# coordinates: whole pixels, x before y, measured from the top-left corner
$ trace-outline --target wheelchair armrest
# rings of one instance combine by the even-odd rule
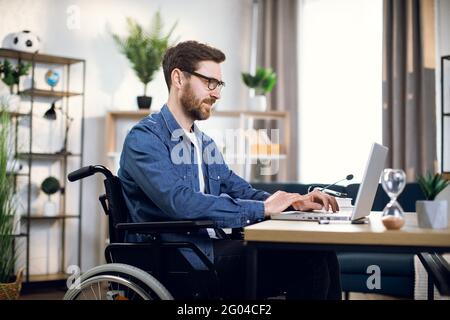
[[[215,228],[215,224],[213,221],[205,220],[193,220],[191,221],[174,221],[156,222],[134,223],[120,223],[116,224],[115,228],[119,230],[124,230],[133,233],[149,234],[160,233],[182,233],[196,231],[207,228]]]

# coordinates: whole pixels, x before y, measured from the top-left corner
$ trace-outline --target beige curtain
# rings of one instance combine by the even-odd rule
[[[261,13],[260,18],[260,24],[258,47],[257,65],[265,67],[271,67],[277,74],[277,83],[273,90],[268,96],[268,106],[269,110],[287,111],[289,114],[289,141],[284,142],[286,145],[288,156],[287,160],[282,162],[281,165],[289,165],[288,176],[283,178],[288,181],[298,181],[298,175],[297,165],[298,135],[297,125],[298,105],[298,87],[297,64],[298,57],[297,48],[297,0],[260,0],[259,4]],[[265,123],[263,127],[268,128],[276,127],[275,124]],[[283,131],[279,137],[283,137]],[[276,179],[272,176],[272,180]]]
[[[436,141],[435,72],[435,35],[434,0],[384,0],[383,63],[383,143],[390,148],[387,166],[405,170],[408,181],[415,181],[418,174],[437,170]]]

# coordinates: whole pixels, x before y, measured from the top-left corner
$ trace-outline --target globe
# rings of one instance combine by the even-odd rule
[[[56,86],[59,81],[60,76],[59,73],[59,72],[52,70],[48,70],[45,75],[45,79],[48,85],[52,87]]]

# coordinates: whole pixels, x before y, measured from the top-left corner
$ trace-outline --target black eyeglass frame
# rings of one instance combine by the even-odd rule
[[[221,91],[223,87],[227,86],[226,85],[225,82],[219,80],[215,78],[208,77],[199,73],[192,71],[181,70],[183,71],[181,72],[185,72],[187,73],[198,77],[204,79],[208,81],[207,88],[212,91],[215,90],[219,85],[219,91]]]

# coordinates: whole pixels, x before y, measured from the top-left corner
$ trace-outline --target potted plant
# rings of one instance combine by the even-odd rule
[[[5,59],[0,65],[0,73],[2,80],[5,84],[9,86],[11,95],[14,93],[14,86],[18,86],[17,87],[16,93],[18,93],[18,89],[20,77],[24,75],[27,75],[29,70],[31,66],[31,63],[27,63],[25,64],[20,61],[15,67],[9,61]]]
[[[23,269],[20,270],[14,280],[14,271],[16,258],[14,244],[15,214],[13,181],[7,171],[7,166],[12,152],[9,146],[9,138],[10,122],[9,115],[3,106],[0,106],[0,300],[11,299],[17,299],[19,295],[21,288]]]
[[[146,96],[148,83],[153,80],[155,73],[160,69],[163,57],[169,45],[169,39],[175,28],[177,23],[175,23],[166,35],[162,35],[163,23],[159,11],[154,16],[152,22],[151,27],[147,32],[141,25],[131,18],[127,17],[128,37],[122,38],[116,34],[112,34],[113,38],[123,54],[128,58],[137,76],[144,86],[144,95],[137,98],[139,108],[151,108],[152,97]]]
[[[434,229],[447,228],[448,224],[448,217],[447,208],[448,204],[446,200],[435,200],[436,196],[449,185],[450,181],[445,179],[442,174],[436,174],[428,173],[417,178],[418,182],[427,200],[423,201],[416,201],[416,210],[419,228],[432,228]]]
[[[254,95],[250,97],[249,104],[251,110],[258,111],[265,111],[267,108],[267,101],[266,94],[270,92],[273,88],[276,83],[276,73],[270,68],[266,68],[258,67],[254,75],[247,73],[242,73],[242,79],[246,86],[254,90]]]
[[[48,177],[43,181],[41,185],[41,189],[48,197],[48,201],[45,202],[44,207],[44,215],[47,216],[55,216],[57,212],[56,207],[56,203],[52,202],[50,196],[56,193],[61,190],[61,187],[59,182],[57,178],[51,176],[49,177]]]

